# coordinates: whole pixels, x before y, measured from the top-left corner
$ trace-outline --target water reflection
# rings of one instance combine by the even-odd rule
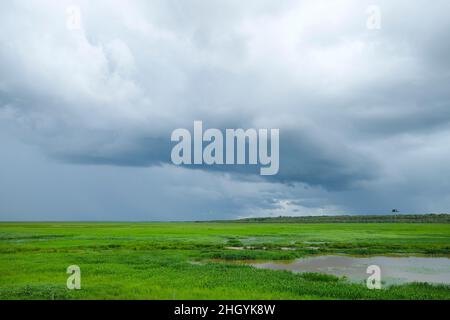
[[[381,269],[382,282],[386,284],[397,284],[409,282],[423,282],[443,284],[450,284],[450,259],[446,258],[416,257],[391,257],[379,256],[363,258],[344,256],[319,256],[317,257],[304,258],[289,262],[275,262],[251,263],[253,267],[280,270],[289,270],[295,272],[313,272],[330,274],[338,276],[345,276],[351,281],[358,282],[365,281],[369,275],[366,272],[368,265],[378,265]]]

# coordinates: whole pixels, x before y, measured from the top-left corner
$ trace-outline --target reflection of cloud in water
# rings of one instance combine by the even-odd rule
[[[369,276],[366,272],[368,265],[378,265],[381,269],[382,281],[387,284],[393,284],[411,282],[424,282],[446,284],[450,284],[450,259],[446,258],[410,257],[388,257],[378,256],[365,258],[361,258],[346,256],[321,256],[295,260],[295,261],[287,263],[273,262],[251,264],[258,268],[265,268],[279,270],[289,270],[295,272],[312,272],[332,274],[338,276],[346,276],[350,281],[359,282],[364,281]]]

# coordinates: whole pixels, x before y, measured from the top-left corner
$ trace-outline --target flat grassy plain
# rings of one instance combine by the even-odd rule
[[[233,260],[272,259],[284,260],[319,254],[388,255],[412,255],[450,257],[450,223],[251,223],[222,222],[198,223],[77,223],[0,223],[0,299],[450,299],[450,286],[422,284],[416,283],[385,288],[381,290],[369,290],[362,284],[351,283],[344,279],[316,274],[296,274],[285,271],[257,269],[247,265],[232,263]],[[66,285],[67,275],[66,270],[69,265],[78,265],[81,269],[81,290],[67,290]]]

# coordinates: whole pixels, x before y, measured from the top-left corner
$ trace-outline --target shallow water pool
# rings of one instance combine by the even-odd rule
[[[425,282],[439,284],[450,284],[450,258],[420,257],[394,257],[378,256],[361,258],[348,256],[329,256],[321,256],[298,259],[290,262],[275,262],[251,263],[253,267],[280,270],[287,270],[301,273],[310,272],[323,273],[335,275],[340,277],[345,276],[351,281],[356,282],[362,282],[366,280],[369,275],[366,272],[368,265],[376,265],[380,267],[381,271],[381,279],[384,284],[398,284],[412,282]]]

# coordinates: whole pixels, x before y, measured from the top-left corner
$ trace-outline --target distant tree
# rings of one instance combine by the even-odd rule
[[[399,219],[399,216],[397,215],[399,212],[399,210],[395,208],[390,212],[392,212],[394,219],[395,220]]]

